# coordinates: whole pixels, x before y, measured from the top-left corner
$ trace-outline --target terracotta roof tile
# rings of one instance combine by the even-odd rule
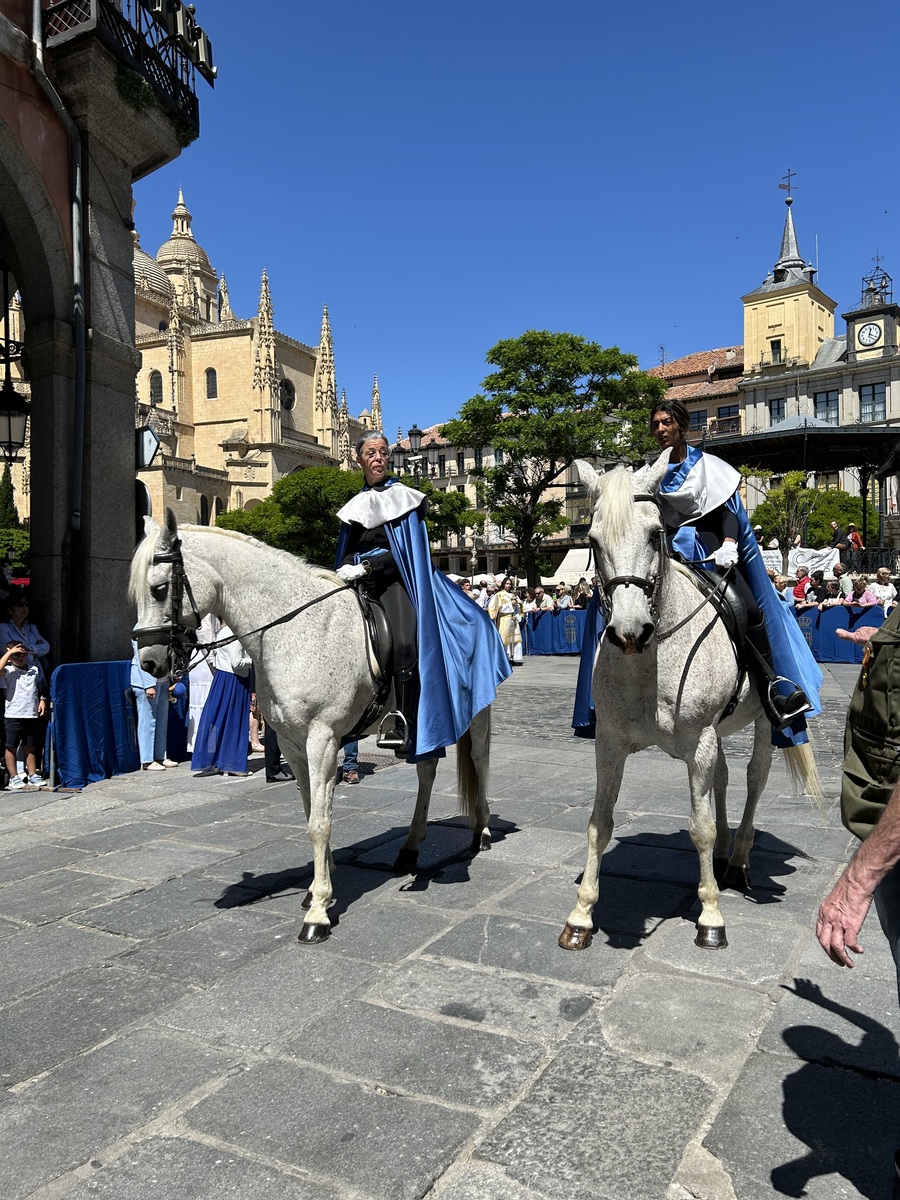
[[[668,379],[676,379],[723,369],[732,369],[743,366],[743,346],[739,345],[697,352],[650,369],[648,374]]]

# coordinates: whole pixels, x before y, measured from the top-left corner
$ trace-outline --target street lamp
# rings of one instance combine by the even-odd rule
[[[430,475],[437,475],[438,460],[440,448],[439,444],[433,436],[424,447],[427,457]]]
[[[408,430],[408,437],[412,454],[417,455],[421,447],[423,432],[415,424]]]

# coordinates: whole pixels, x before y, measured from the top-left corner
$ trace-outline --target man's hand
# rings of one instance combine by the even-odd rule
[[[873,895],[851,879],[852,864],[843,873],[832,891],[820,905],[816,925],[816,935],[822,947],[831,959],[840,966],[854,967],[854,962],[847,950],[860,955],[864,952],[859,942],[859,934],[872,903]]]
[[[864,645],[878,631],[878,627],[859,626],[853,630],[846,630],[839,628],[836,631],[838,637],[845,640],[849,640],[857,644]]]
[[[336,573],[340,579],[346,583],[351,583],[363,577],[368,573],[365,564],[348,564],[338,568]]]

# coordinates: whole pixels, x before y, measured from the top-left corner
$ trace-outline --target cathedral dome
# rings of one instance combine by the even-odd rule
[[[134,236],[133,267],[135,286],[138,291],[148,291],[162,296],[168,301],[172,294],[172,288],[168,277],[155,259],[144,251],[140,245],[138,236],[135,230]]]
[[[189,261],[196,270],[213,273],[207,253],[196,243],[191,227],[192,217],[185,204],[182,192],[179,190],[178,202],[172,214],[173,222],[173,232],[169,239],[159,248],[156,258],[157,263],[163,267],[173,266],[178,267]]]

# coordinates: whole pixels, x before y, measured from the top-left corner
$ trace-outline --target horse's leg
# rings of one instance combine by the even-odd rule
[[[728,865],[729,856],[731,849],[731,836],[728,822],[727,807],[728,767],[721,740],[717,738],[717,758],[714,776],[715,814],[716,826],[716,838],[713,853],[713,868],[716,881],[721,888]]]
[[[713,729],[708,727],[701,732],[694,754],[687,761],[692,803],[689,833],[698,853],[700,865],[700,880],[698,894],[702,907],[695,944],[702,948],[724,948],[727,944],[724,922],[718,903],[719,891],[713,872],[713,848],[716,830],[711,811],[710,800],[718,755],[717,738]]]
[[[764,717],[760,717],[755,724],[753,750],[747,769],[747,797],[741,823],[735,835],[733,852],[721,883],[722,887],[744,892],[750,889],[748,863],[755,832],[754,825],[756,806],[768,779],[773,753],[770,724]]]
[[[397,855],[394,865],[394,871],[403,874],[412,873],[416,868],[419,852],[418,848],[425,838],[427,830],[427,817],[438,761],[436,757],[423,760],[416,764],[418,781],[418,789],[414,814],[406,840]]]
[[[599,895],[599,871],[601,857],[611,837],[613,829],[613,811],[621,784],[626,755],[620,747],[601,740],[598,734],[596,749],[597,782],[593,809],[588,824],[588,853],[581,884],[578,889],[576,906],[570,913],[558,943],[561,948],[569,950],[581,950],[590,947],[593,934],[593,910]]]
[[[474,717],[469,731],[470,737],[469,746],[470,760],[474,772],[476,791],[474,811],[474,828],[471,848],[473,853],[491,849],[491,835],[489,827],[490,811],[487,795],[490,761],[491,735],[491,711],[489,706]]]
[[[308,815],[308,828],[313,850],[314,878],[308,895],[309,903],[307,916],[299,935],[299,941],[304,944],[316,944],[330,937],[331,927],[327,912],[333,896],[331,873],[333,863],[330,846],[333,796],[335,781],[338,740],[333,730],[324,726],[310,728],[305,750],[306,768],[302,782],[298,775],[298,784]]]

